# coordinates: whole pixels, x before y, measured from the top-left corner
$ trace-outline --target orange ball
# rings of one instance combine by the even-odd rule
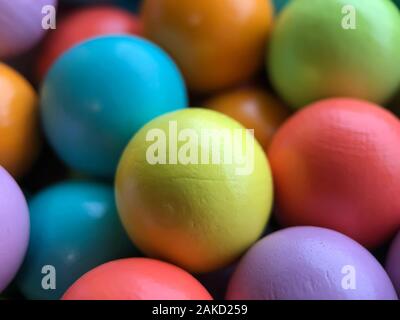
[[[42,47],[39,57],[37,68],[37,74],[39,79],[43,78],[56,59],[66,51],[75,45],[83,41],[93,37],[112,34],[132,34],[137,35],[142,33],[142,26],[138,17],[131,13],[117,7],[100,5],[101,6],[86,7],[79,9],[60,19],[57,25],[57,29],[50,31]]]
[[[224,88],[238,84],[250,78],[262,67],[265,54],[265,48],[273,17],[273,7],[270,0],[192,0],[188,1],[176,0],[145,0],[142,10],[144,29],[144,35],[168,51],[177,62],[183,72],[190,89],[199,93],[203,93]]]
[[[205,106],[225,114],[240,122],[244,126],[249,129],[254,129],[254,133],[256,138],[260,143],[266,152],[270,144],[273,135],[283,122],[287,119],[290,114],[288,110],[277,98],[258,88],[252,88],[242,88],[218,95],[206,102]]]
[[[30,168],[38,153],[40,141],[38,114],[37,96],[33,88],[28,81],[12,68],[0,62],[0,164],[15,178],[22,176]]]
[[[145,258],[127,258],[106,263],[88,272],[75,282],[67,291],[62,298],[64,300],[212,300],[212,298],[205,288],[191,275],[182,269],[170,264],[161,261]]]

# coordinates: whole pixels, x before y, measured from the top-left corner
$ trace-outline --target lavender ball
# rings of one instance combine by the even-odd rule
[[[25,197],[17,184],[4,168],[0,166],[0,264],[0,294],[15,276],[23,260],[28,246],[30,225],[29,222],[29,213]]]
[[[295,227],[282,230],[267,236],[254,245],[242,259],[231,280],[228,288],[227,299],[284,300],[296,300],[300,299],[309,300],[317,299],[324,300],[357,299],[374,300],[396,300],[397,296],[394,288],[386,272],[376,259],[363,247],[351,239],[335,231],[314,227]]]
[[[400,296],[400,230],[399,232],[393,241],[389,250],[389,251],[386,263],[386,269],[396,289],[399,296]]]
[[[8,58],[22,53],[30,49],[36,44],[38,43],[46,31],[42,25],[42,20],[46,17],[46,13],[42,13],[42,9],[47,5],[56,6],[58,0],[0,0],[0,58]]]

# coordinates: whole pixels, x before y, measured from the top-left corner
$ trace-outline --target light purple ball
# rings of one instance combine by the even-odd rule
[[[5,169],[0,166],[0,264],[0,294],[7,286],[16,274],[23,260],[28,246],[30,226],[29,219],[29,213],[26,201],[24,196],[18,185]]]
[[[399,232],[393,241],[390,248],[387,259],[386,264],[386,269],[396,289],[399,296],[400,296],[400,230]]]
[[[58,0],[0,0],[0,58],[8,58],[22,53],[30,49],[36,44],[38,43],[46,31],[42,26],[42,20],[46,15],[42,13],[42,8],[47,5],[56,6]]]
[[[338,300],[342,299],[367,300],[387,300],[398,299],[395,290],[386,272],[376,259],[363,247],[351,239],[335,231],[314,227],[295,227],[282,230],[267,236],[254,245],[242,259],[231,280],[228,288],[227,299],[282,300]]]

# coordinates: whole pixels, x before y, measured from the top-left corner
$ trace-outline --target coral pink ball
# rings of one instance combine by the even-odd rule
[[[371,103],[354,99],[337,98],[324,100],[313,104],[296,114],[285,123],[277,133],[268,152],[275,184],[278,218],[284,226],[309,225],[330,228],[346,234],[367,247],[374,247],[381,244],[396,232],[400,226],[400,124],[397,118],[388,111]]]
[[[63,296],[62,300],[211,300],[212,298],[205,288],[191,275],[185,271],[173,265],[156,260],[144,258],[131,258],[113,261],[102,265],[88,272],[74,283]]]
[[[43,78],[56,59],[66,51],[75,45],[92,37],[114,34],[130,34],[137,35],[141,34],[142,27],[139,18],[135,15],[125,10],[109,5],[100,5],[91,7],[85,7],[82,9],[78,9],[60,19],[57,25],[57,29],[50,31],[42,47],[37,66],[37,74],[39,79]]]

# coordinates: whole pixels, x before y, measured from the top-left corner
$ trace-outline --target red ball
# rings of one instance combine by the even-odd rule
[[[88,272],[75,282],[67,291],[62,298],[64,300],[212,300],[212,298],[205,288],[191,275],[182,269],[168,263],[146,258],[131,258],[113,261],[102,265]]]
[[[60,55],[73,46],[83,41],[93,37],[112,34],[127,34],[140,35],[142,32],[142,25],[138,17],[125,10],[111,6],[94,6],[76,10],[62,18],[57,24],[57,29],[50,31],[44,43],[40,53],[37,68],[38,80],[43,78],[51,66]]]
[[[400,124],[397,118],[385,109],[371,103],[353,99],[337,98],[324,100],[311,105],[293,116],[278,131],[273,140],[268,152],[275,183],[278,220],[285,226],[308,225],[330,228],[346,234],[367,247],[376,247],[393,235],[400,227]]]

